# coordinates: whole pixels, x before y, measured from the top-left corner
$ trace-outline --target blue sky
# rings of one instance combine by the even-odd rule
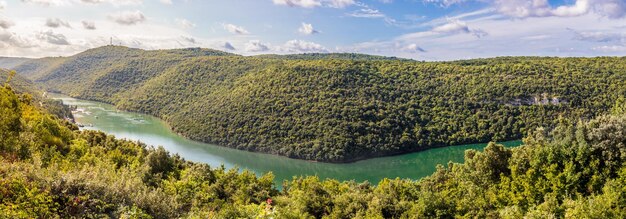
[[[17,56],[34,57],[71,55],[87,49],[107,45],[112,37],[115,44],[146,49],[161,49],[195,47],[212,48],[245,55],[273,53],[281,54],[315,52],[352,52],[402,57],[423,60],[448,60],[503,56],[626,56],[626,0],[569,0],[559,1],[537,0],[0,0],[0,56]]]

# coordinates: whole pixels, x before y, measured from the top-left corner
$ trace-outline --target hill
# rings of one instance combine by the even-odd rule
[[[49,99],[45,96],[45,92],[41,90],[41,88],[29,80],[24,78],[20,75],[12,73],[12,70],[0,69],[0,78],[1,86],[8,85],[11,87],[11,91],[24,96],[28,96],[27,100],[37,103],[36,106],[39,110],[49,113],[58,117],[66,119],[73,120],[73,115],[71,114],[71,110],[66,107],[64,107],[62,101]],[[7,80],[10,83],[6,84]]]
[[[28,93],[35,96],[41,96],[42,92],[37,87],[34,83],[20,75],[10,70],[0,68],[0,79],[1,85],[5,85],[6,82],[10,82],[8,84],[18,93]],[[10,76],[10,81],[9,79]]]
[[[31,59],[26,61],[19,65],[12,68],[17,71],[21,75],[31,80],[35,80],[47,74],[54,69],[55,69],[61,64],[67,60],[67,57],[45,57],[47,58]]]
[[[553,130],[537,129],[524,139],[525,145],[512,149],[491,142],[483,152],[467,150],[464,164],[450,163],[447,167],[439,166],[437,172],[419,181],[404,179],[386,179],[375,185],[365,182],[341,182],[331,179],[321,180],[314,176],[298,177],[284,183],[283,191],[278,191],[272,183],[272,174],[257,176],[247,171],[229,170],[186,161],[175,155],[171,155],[161,147],[153,148],[137,142],[117,139],[104,133],[93,131],[78,131],[74,125],[65,123],[36,107],[27,96],[15,94],[11,87],[0,86],[0,215],[9,218],[350,218],[626,218],[626,134],[626,106],[622,98],[612,109],[613,115],[604,115],[586,122],[561,119]]]
[[[318,60],[322,59],[335,60],[344,60],[363,61],[386,60],[414,61],[415,60],[392,57],[388,57],[384,56],[372,55],[353,53],[307,53],[303,54],[276,55],[271,54],[269,55],[258,55],[254,57],[263,58],[277,59],[290,60]]]
[[[31,59],[26,58],[12,57],[11,57],[0,57],[0,68],[11,69]]]
[[[183,50],[146,51],[117,47],[102,47],[69,57],[59,65],[43,68],[16,67],[23,74],[53,90],[81,98],[111,103],[123,109],[151,114],[162,118],[178,133],[192,139],[239,149],[275,154],[301,159],[331,162],[347,162],[365,158],[410,152],[448,145],[517,139],[537,127],[554,127],[558,118],[587,119],[607,112],[616,99],[626,95],[626,58],[558,58],[514,57],[474,60],[462,62],[421,62],[394,60],[359,60],[326,58],[305,60],[275,57],[244,57],[210,51],[206,53]]]

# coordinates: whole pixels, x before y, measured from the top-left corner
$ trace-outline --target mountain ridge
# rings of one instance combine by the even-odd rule
[[[535,127],[554,125],[559,116],[571,118],[590,118],[607,110],[618,97],[626,95],[626,58],[565,58],[509,57],[451,62],[423,62],[399,60],[361,60],[339,59],[314,55],[282,58],[278,56],[263,57],[230,55],[208,50],[145,51],[120,47],[104,47],[87,51],[68,58],[59,63],[48,61],[26,63],[15,68],[22,74],[52,90],[80,98],[111,103],[122,109],[154,115],[166,121],[174,131],[191,139],[239,149],[280,155],[300,159],[330,162],[348,162],[366,158],[404,153],[448,145],[517,139]],[[544,98],[559,99],[556,103],[529,100]]]

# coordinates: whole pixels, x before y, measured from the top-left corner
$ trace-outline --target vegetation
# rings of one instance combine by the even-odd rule
[[[46,85],[48,89],[65,93],[75,97],[112,103],[120,108],[155,115],[169,123],[174,131],[192,139],[239,149],[282,155],[293,158],[332,162],[347,162],[365,158],[417,151],[439,146],[520,139],[523,134],[538,127],[554,128],[560,117],[574,120],[591,118],[608,112],[618,97],[626,95],[626,58],[557,58],[511,57],[434,63],[399,60],[360,60],[364,55],[343,54],[242,57],[209,50],[170,50],[148,51],[110,46],[91,50],[68,58],[61,64],[43,71],[31,71],[27,68],[17,67],[18,72]]]
[[[388,57],[384,56],[372,55],[353,53],[307,53],[303,54],[298,54],[278,55],[274,55],[270,54],[266,55],[258,55],[255,57],[262,58],[282,59],[293,60],[318,60],[322,59],[333,60],[358,60],[362,61],[385,60],[395,60],[412,61],[409,59],[405,59],[394,57]]]
[[[3,86],[10,85],[13,90],[18,93],[27,93],[32,100],[31,101],[38,104],[38,108],[51,114],[55,115],[60,118],[63,118],[71,120],[73,119],[73,115],[71,114],[71,110],[63,105],[62,101],[58,100],[49,99],[45,97],[45,92],[40,91],[38,87],[29,80],[24,78],[20,75],[16,74],[16,72],[3,69],[0,69],[0,82],[6,82],[6,84],[2,84]]]
[[[22,58],[4,57],[0,57],[0,68],[6,68],[10,69],[19,65],[29,60],[28,58]]]
[[[330,179],[321,181],[315,177],[300,177],[284,183],[283,191],[276,190],[272,183],[271,173],[258,177],[246,171],[215,169],[203,164],[188,162],[176,155],[171,155],[162,148],[147,147],[141,143],[118,139],[97,131],[78,131],[74,125],[65,123],[34,105],[29,94],[16,94],[10,86],[2,86],[0,90],[0,211],[5,218],[178,218],[434,218],[470,217],[517,218],[626,218],[626,124],[626,105],[622,98],[610,110],[615,115],[605,115],[586,122],[558,118],[558,125],[551,131],[540,129],[532,132],[524,139],[525,145],[511,149],[492,143],[482,152],[467,150],[464,164],[449,163],[447,167],[440,166],[435,174],[418,181],[395,179],[385,179],[377,185],[353,182],[340,182]]]

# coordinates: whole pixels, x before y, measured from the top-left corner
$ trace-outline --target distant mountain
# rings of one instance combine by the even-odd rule
[[[192,139],[244,150],[276,154],[293,158],[332,162],[347,162],[365,158],[410,152],[446,145],[520,139],[522,135],[538,127],[554,127],[560,118],[585,119],[607,112],[619,97],[626,96],[626,58],[563,58],[511,57],[450,62],[421,62],[355,54],[328,54],[270,55],[246,57],[213,50],[193,49],[148,51],[115,46],[108,46],[89,50],[68,58],[46,58],[29,61],[15,68],[23,75],[53,91],[62,92],[76,97],[112,103],[123,109],[151,114],[164,119],[174,131]]]
[[[280,59],[291,60],[314,60],[327,59],[344,60],[363,61],[386,60],[394,60],[411,61],[415,61],[415,60],[399,58],[395,57],[391,57],[372,55],[353,53],[307,53],[305,54],[300,54],[278,55],[272,55],[274,54],[266,55],[258,55],[255,57],[266,58]]]
[[[0,57],[0,68],[9,69],[11,69],[31,59],[26,58],[12,57],[11,57]]]
[[[45,58],[28,61],[14,69],[35,82],[46,82],[53,91],[69,91],[73,94],[82,93],[90,93],[90,98],[94,99],[103,100],[118,92],[127,90],[155,76],[189,58],[204,56],[238,56],[234,54],[214,50],[197,48],[166,50],[158,50],[148,51],[117,46],[107,46],[89,50],[73,56],[64,58]],[[116,81],[114,87],[106,93],[99,92],[98,87],[107,87],[109,80]]]

